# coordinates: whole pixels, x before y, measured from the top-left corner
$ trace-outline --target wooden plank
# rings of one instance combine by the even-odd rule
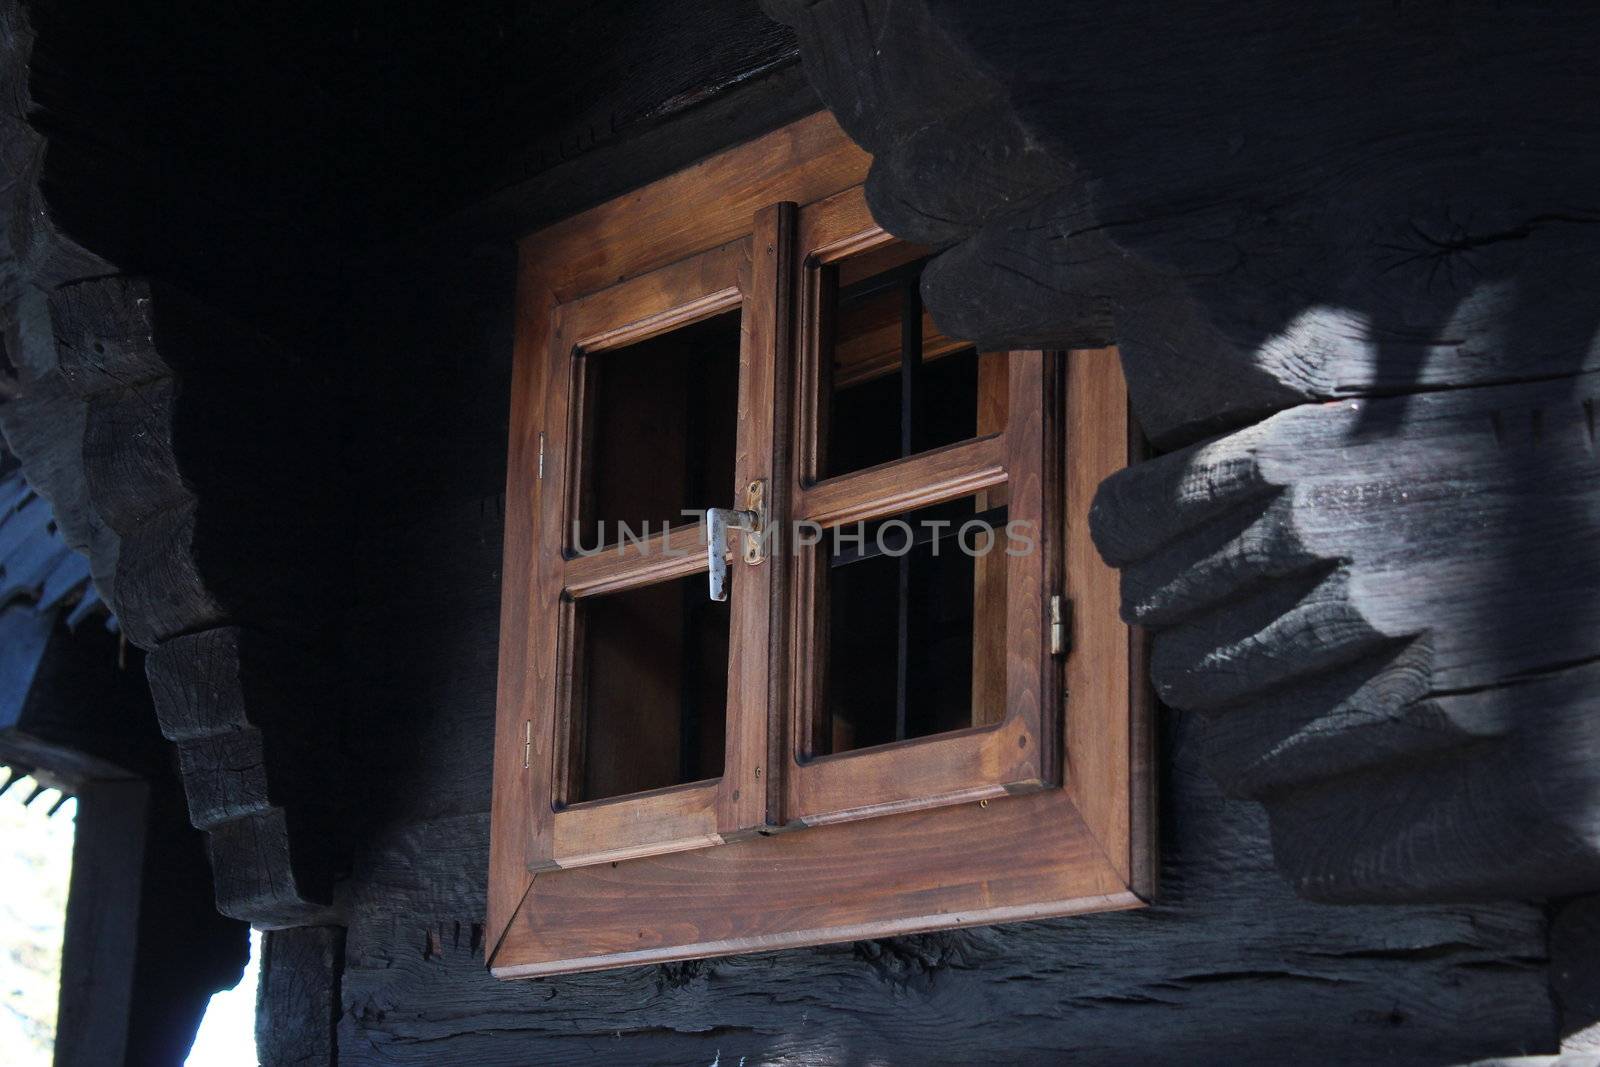
[[[580,350],[591,353],[624,347],[738,306],[742,297],[740,279],[751,257],[750,238],[743,237],[688,257],[641,276],[562,304],[556,332],[568,350]]]
[[[843,134],[830,114],[823,111],[524,238],[521,244],[524,262],[556,263],[560,276],[550,279],[556,294],[563,301],[655,268],[692,252],[726,242],[748,232],[756,212],[771,204],[787,201],[806,204],[862,182],[871,159]]]
[[[340,980],[344,963],[345,928],[337,926],[313,926],[270,931],[263,934],[258,982],[255,1033],[257,1054],[265,1067],[299,1067],[336,1062],[336,1028],[342,1012]]]
[[[784,708],[781,683],[786,621],[786,560],[777,555],[753,566],[739,559],[731,591],[732,626],[728,682],[726,766],[720,785],[718,828],[724,836],[735,836],[778,821],[768,799],[773,790],[772,751]],[[784,488],[789,480],[787,403],[789,388],[793,268],[796,209],[792,202],[763,207],[754,220],[752,276],[741,355],[735,486],[761,486],[769,527],[785,531],[788,511]],[[769,555],[783,552],[781,544],[768,545]]]
[[[909,813],[742,841],[689,854],[661,855],[611,865],[540,874],[490,968],[497,977],[524,977],[912,933],[941,927],[1017,921],[1140,905],[1114,874],[1062,790]]]
[[[1066,499],[1063,514],[1066,595],[1072,603],[1071,652],[1065,666],[1069,707],[1126,708],[1127,714],[1067,714],[1066,782],[1086,825],[1101,843],[1110,862],[1127,882],[1149,893],[1151,841],[1134,835],[1135,822],[1148,823],[1150,809],[1148,752],[1141,751],[1138,765],[1134,761],[1136,741],[1148,742],[1148,726],[1135,720],[1148,715],[1148,704],[1137,696],[1145,686],[1131,674],[1130,653],[1135,638],[1120,620],[1120,584],[1117,572],[1103,562],[1090,540],[1088,508],[1101,481],[1130,461],[1127,394],[1115,348],[1071,351],[1068,355]]]
[[[973,587],[972,725],[977,726],[999,722],[1005,709],[1006,589],[1006,557],[1003,553],[987,552],[975,558]],[[984,352],[979,355],[976,431],[982,436],[1004,431],[1009,394],[1008,352]],[[980,513],[1006,504],[1009,496],[1005,483],[976,494],[975,510]]]
[[[998,435],[969,440],[800,487],[795,508],[795,521],[814,522],[826,528],[878,518],[958,498],[998,485],[1006,480],[1004,439]]]
[[[1034,726],[1025,716],[1009,714],[995,727],[978,727],[814,758],[790,766],[786,773],[785,825],[792,828],[821,826],[929,807],[987,800],[1044,788]]]
[[[1018,720],[1027,730],[1017,743],[1028,742],[1036,781],[1057,785],[1060,780],[1061,707],[1058,663],[1050,647],[1048,604],[1059,585],[1060,537],[1052,527],[1060,509],[1060,361],[1054,353],[1013,350],[1008,355],[1008,422],[1003,438],[1007,452],[1008,538],[1013,529],[1033,543],[1014,555],[1008,540],[1006,565],[1006,635],[1005,662],[1006,720]],[[1084,709],[1086,716],[1120,715],[1125,704],[1091,704]],[[1092,421],[1083,428],[1089,433],[1105,432]]]
[[[517,283],[515,350],[512,366],[499,626],[497,686],[493,752],[488,888],[486,904],[486,952],[492,952],[532,882],[527,870],[537,854],[533,842],[548,831],[547,809],[539,811],[533,801],[529,776],[531,761],[523,758],[539,687],[553,679],[553,649],[543,648],[534,605],[547,603],[542,591],[542,568],[536,565],[536,546],[542,543],[542,482],[537,476],[547,379],[534,352],[545,342],[543,326],[547,312],[548,283],[525,264]]]
[[[718,830],[719,789],[716,781],[673,787],[562,808],[556,813],[552,828],[551,860],[540,869],[578,867],[659,853],[699,848],[720,843],[724,839]]]
[[[639,542],[623,541],[598,551],[575,556],[565,562],[565,592],[576,599],[607,594],[705,571],[708,567],[706,533],[703,524],[676,527]]]
[[[90,1067],[123,1061],[128,1042],[138,947],[147,824],[148,785],[139,779],[87,782],[77,797],[77,821],[64,941],[54,1063],[67,1067]]]

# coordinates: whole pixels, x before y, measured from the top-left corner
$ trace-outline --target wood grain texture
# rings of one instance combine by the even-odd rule
[[[522,716],[528,797],[546,834],[529,843],[528,869],[571,868],[668,851],[700,848],[752,832],[768,819],[761,773],[767,761],[770,567],[740,573],[732,606],[732,656],[728,670],[726,745],[719,780],[569,807],[565,804],[576,793],[564,780],[588,695],[582,685],[582,625],[567,603],[575,596],[639,587],[647,582],[704,569],[703,532],[667,533],[626,553],[572,558],[563,549],[565,531],[576,525],[580,495],[593,474],[584,468],[581,442],[593,435],[583,424],[595,402],[585,399],[575,357],[633,344],[725,310],[737,309],[741,317],[735,485],[725,487],[731,502],[739,486],[772,478],[776,381],[786,367],[775,365],[779,332],[780,258],[788,256],[792,218],[782,226],[776,209],[752,218],[750,234],[555,308],[543,364],[549,420],[539,424],[545,459],[536,462],[541,504],[557,514],[540,516],[540,529],[563,531],[554,540],[538,542],[538,589],[551,599],[539,603],[536,642],[557,650],[556,685],[538,693],[530,709],[507,707],[506,714]],[[682,558],[651,558],[651,549],[684,548],[684,540],[693,540]],[[567,576],[577,563],[577,590]]]
[[[520,977],[917,932],[931,928],[1020,920],[1140,905],[1104,865],[1063,792],[1051,791],[982,806],[971,804],[748,840],[680,858],[667,856],[536,877],[530,896],[490,969],[499,977]],[[959,853],[951,854],[952,841],[963,842]]]
[[[159,20],[132,4],[30,4],[51,52],[37,64],[41,97],[7,58],[0,135],[7,175],[40,144],[19,111],[46,107],[52,131],[98,130],[81,144],[142,144],[160,155],[97,161],[53,137],[45,174],[108,225],[135,219],[186,284],[273,328],[296,322],[330,373],[348,360],[361,381],[262,390],[279,411],[340,391],[343,459],[362,522],[334,535],[359,547],[333,582],[276,581],[341,622],[353,720],[337,739],[346,774],[370,787],[351,812],[364,837],[338,900],[350,933],[338,1025],[341,1062],[614,1063],[619,1061],[886,1062],[1150,1063],[1327,1061],[1460,1062],[1556,1049],[1542,912],[1521,903],[1326,907],[1292,896],[1272,866],[1267,827],[1254,805],[1219,795],[1199,763],[1208,733],[1193,715],[1164,714],[1164,900],[1139,911],[516,983],[495,982],[482,968],[501,547],[513,267],[497,249],[514,235],[642,183],[813,106],[796,66],[717,92],[751,67],[727,60],[753,38],[755,11],[711,6],[550,13],[611,23],[620,36],[594,34],[625,78],[586,78],[593,56],[574,48],[568,65],[529,62],[563,35],[534,14],[456,7],[384,20],[332,4],[258,20],[222,4]],[[819,85],[838,72],[892,91],[905,169],[935,176],[958,154],[979,180],[873,181],[879,214],[915,199],[922,238],[943,247],[1070,182],[1071,161],[1044,146],[1044,122],[1018,119],[1010,101],[1055,102],[1107,137],[1140,136],[1146,149],[1103,170],[1141,185],[1164,174],[1216,181],[1279,226],[1300,189],[1332,188],[1297,216],[1358,235],[1372,218],[1421,219],[1432,242],[1396,225],[1403,276],[1464,277],[1482,262],[1526,250],[1530,277],[1496,360],[1507,367],[1557,350],[1542,330],[1588,302],[1586,256],[1547,255],[1584,226],[1544,217],[1588,201],[1538,192],[1588,157],[1584,84],[1530,100],[1525,78],[1587,78],[1592,34],[1547,12],[1382,5],[1360,9],[1339,41],[1260,42],[1251,27],[1265,10],[1290,28],[1322,15],[1262,5],[1085,19],[1063,8],[1018,29],[1004,4],[968,5],[996,27],[988,83],[974,77],[958,46],[982,33],[918,40],[915,2],[892,5],[905,21],[882,30],[866,22],[868,5],[820,4],[854,52],[807,57]],[[1273,293],[1297,290],[1278,264],[1346,261],[1290,234],[1284,255],[1254,272],[1198,270],[1238,289],[1215,315],[1141,289],[1159,314],[1143,333],[1149,397],[1194,410],[1260,404],[1197,342]],[[85,408],[54,373],[5,406],[4,423],[68,527],[91,516],[77,465]],[[490,244],[410,243],[402,222],[454,203],[434,167],[500,194],[439,229],[488,237]],[[50,336],[46,295],[0,268],[9,360],[33,374],[27,336]],[[1462,115],[1482,123],[1493,151],[1437,180],[1398,147],[1433,151]],[[1385,357],[1352,364],[1401,370],[1463,348],[1405,343],[1449,316],[1393,330],[1400,313],[1375,317]],[[1163,196],[1146,212],[1069,215],[1061,242],[1094,263],[1093,225],[1125,218],[1184,221],[1187,200]],[[1048,310],[1112,324],[1111,293],[1084,270],[1067,294],[1030,289]],[[386,248],[350,259],[314,241],[358,219]],[[1408,174],[1418,181],[1415,209],[1375,210],[1368,189]],[[954,274],[945,285],[1014,325],[1031,318]],[[1001,92],[992,77],[1010,68],[1074,81]],[[1408,63],[1438,61],[1461,76],[1421,86],[1399,77]],[[33,36],[7,3],[0,36],[9,58]],[[479,122],[528,138],[526,158],[484,166],[507,141]],[[569,98],[485,70],[549,74]],[[1486,210],[1455,191],[1492,178],[1498,192]],[[1197,249],[1232,251],[1236,231],[1224,220]],[[927,121],[928,100],[957,102],[962,123]],[[850,101],[838,111],[854,131],[880,111]],[[1306,111],[1294,91],[1321,84],[1331,105]],[[1292,336],[1274,347],[1291,373],[1305,348]],[[1391,138],[1368,121],[1376,109],[1411,131]],[[1263,154],[1346,164],[1261,166]],[[926,83],[882,76],[876,62],[899,63]],[[1289,115],[1288,130],[1256,118],[1264,102]],[[1283,181],[1254,200],[1252,170]],[[1343,345],[1350,319],[1312,333]],[[1358,307],[1392,279],[1356,286]],[[1393,19],[1415,19],[1418,33],[1396,37]],[[1243,106],[1217,106],[1220,90],[1242,94]],[[1306,290],[1337,306],[1338,286]],[[506,117],[504,99],[541,118]],[[58,214],[69,235],[93,230]],[[1099,262],[1125,262],[1120,241]],[[1593,689],[1581,678],[1557,698]],[[262,493],[277,508],[299,497]]]
[[[1062,363],[1054,354],[1014,351],[1006,358],[1006,418],[993,435],[812,485],[790,477],[788,451],[816,456],[818,425],[787,422],[793,399],[787,347],[796,336],[808,354],[797,372],[805,382],[817,365],[820,308],[809,278],[799,317],[788,314],[800,272],[846,247],[904,259],[869,218],[861,194],[829,196],[816,211],[786,203],[751,214],[741,238],[687,257],[706,237],[692,199],[745,201],[744,189],[705,190],[671,178],[628,199],[643,209],[626,235],[612,233],[612,205],[566,225],[571,244],[615,258],[667,258],[669,264],[561,302],[559,281],[545,339],[524,340],[542,359],[543,419],[519,435],[538,442],[534,481],[541,539],[525,543],[519,522],[508,533],[507,574],[523,578],[525,553],[537,557],[535,652],[554,666],[543,686],[520,679],[516,703],[500,700],[501,738],[521,736],[521,799],[533,815],[510,817],[513,828],[529,834],[521,867],[497,857],[489,884],[514,910],[508,930],[485,947],[497,975],[519,977],[945,925],[1057,915],[1140,903],[1126,888],[1133,848],[1126,769],[1100,807],[1122,813],[1080,845],[1044,848],[1032,863],[997,866],[994,850],[964,850],[961,860],[933,863],[954,841],[995,836],[987,821],[962,816],[999,803],[1015,843],[1053,827],[1082,828],[1065,792],[1035,804],[1017,798],[1060,786],[1060,670],[1050,651],[1047,604],[1060,585]],[[779,530],[792,519],[826,527],[934,503],[1005,483],[1010,518],[1027,532],[1028,551],[1005,554],[1004,713],[995,725],[815,760],[776,750],[787,727],[785,669],[807,675],[820,660],[801,642],[792,653],[785,626],[812,633],[811,599],[784,597],[790,557],[739,570],[734,592],[725,761],[719,780],[568,806],[563,769],[578,766],[579,711],[589,696],[580,672],[583,623],[573,608],[564,535],[594,476],[583,460],[593,405],[573,356],[629,345],[730,306],[743,299],[735,488],[765,483]],[[915,855],[886,850],[886,831],[870,826],[833,830],[804,847],[732,842],[760,827],[804,830],[952,805]],[[694,573],[686,563],[651,561],[645,544],[603,563],[579,562],[580,593],[627,588],[662,574]],[[701,867],[738,891],[691,913],[669,881]],[[1113,735],[1126,733],[1131,696],[1127,686],[1106,691],[1113,703],[1080,698],[1070,714],[1110,719]],[[861,893],[899,878],[900,861],[941,871],[947,882],[866,900]],[[576,268],[533,237],[524,247],[523,277],[571,276]],[[850,891],[818,874],[818,861],[831,856],[871,856]],[[1116,448],[1127,442],[1126,422],[1087,408],[1072,415]],[[748,146],[707,162],[692,175],[707,182],[742,170]],[[1112,633],[1103,648],[1129,650],[1125,631],[1108,609],[1082,623]],[[666,189],[691,199],[654,225],[650,207]],[[1129,757],[1128,747],[1085,744],[1080,762]],[[611,910],[583,911],[604,896],[599,887],[612,870],[616,886]],[[766,174],[763,180],[804,187],[804,176]],[[649,912],[650,901],[675,901],[672,914]],[[797,138],[810,132],[803,122],[783,132]],[[502,640],[521,646],[531,639],[515,632]],[[512,445],[512,470],[527,445]],[[525,472],[509,484],[528,493]],[[820,244],[796,244],[796,230]],[[647,944],[631,945],[635,925]],[[507,597],[530,594],[508,584]]]
[[[958,443],[848,474],[836,476],[799,488],[794,505],[797,521],[809,521],[828,528],[875,519],[966,496],[1003,483],[1006,477],[1004,438],[991,436]]]
[[[1559,800],[1588,779],[1583,762],[1569,755],[1593,722],[1582,701],[1569,705],[1560,697],[1589,673],[1590,590],[1600,577],[1583,545],[1595,518],[1590,498],[1592,377],[1295,408],[1244,431],[1154,460],[1106,482],[1092,516],[1100,549],[1123,569],[1123,614],[1156,629],[1152,673],[1163,698],[1206,712],[1214,721],[1212,765],[1226,788],[1268,804],[1283,865],[1305,892],[1360,899],[1421,892],[1504,893],[1534,882],[1578,890],[1597,875],[1592,818],[1586,804]],[[1382,811],[1357,834],[1328,834],[1316,829],[1358,804]],[[1424,782],[1432,791],[1427,806],[1399,801]]]
[[[1542,909],[1516,902],[1329,906],[1298,898],[1274,867],[1267,820],[1257,805],[1221,795],[1202,762],[1207,732],[1196,716],[1162,712],[1161,894],[1148,909],[519,981],[496,981],[483,966],[501,548],[503,442],[476,430],[499,419],[511,369],[499,308],[510,306],[508,266],[475,302],[432,304],[446,288],[402,275],[369,312],[385,341],[373,359],[388,367],[400,341],[420,339],[436,356],[368,401],[371,431],[360,438],[375,472],[392,468],[395,426],[419,435],[447,425],[457,432],[414,453],[422,465],[401,483],[372,480],[360,610],[351,616],[366,697],[385,727],[353,738],[360,760],[385,782],[340,901],[350,924],[339,1051],[343,1063],[429,1063],[456,1058],[491,1064],[657,1061],[786,1062],[1045,1063],[1210,1062],[1281,1064],[1286,1054],[1310,1060],[1436,1063],[1555,1050]]]
[[[1585,485],[1595,344],[1597,126],[1588,119],[1528,137],[1524,119],[1594,92],[1597,77],[1578,44],[1597,33],[1595,12],[1357,8],[1289,14],[1263,5],[1198,5],[1159,25],[1012,0],[997,5],[771,2],[768,9],[795,27],[818,91],[875,158],[866,196],[887,231],[944,249],[924,272],[923,297],[942,330],[990,345],[1118,346],[1135,415],[1158,448],[1185,450],[1160,461],[1166,481],[1119,480],[1099,496],[1094,527],[1106,559],[1123,570],[1125,617],[1152,630],[1151,671],[1165,700],[1213,716],[1217,773],[1228,789],[1269,804],[1283,868],[1305,892],[1343,899],[1580,891],[1595,888],[1598,814],[1586,791],[1597,777],[1553,747],[1592,717],[1587,700],[1552,708],[1595,654],[1589,604],[1600,589]],[[1274,56],[1313,56],[1289,83]],[[1251,457],[1271,453],[1276,474],[1260,477]]]
[[[812,202],[861,181],[867,159],[826,116],[816,116],[744,145],[523,239],[520,246],[516,306],[516,346],[513,358],[511,435],[507,471],[505,553],[496,780],[510,785],[497,789],[492,865],[499,874],[493,879],[485,950],[492,953],[531,883],[523,872],[545,861],[532,843],[549,839],[547,807],[532,801],[533,782],[521,766],[524,724],[531,721],[536,693],[553,691],[556,675],[554,643],[538,642],[526,602],[547,603],[559,590],[535,582],[531,565],[536,545],[561,544],[559,509],[545,506],[540,493],[553,490],[535,478],[539,427],[566,426],[564,388],[538,372],[553,307],[747,234],[759,209],[781,202]],[[534,759],[550,759],[540,740],[536,737]]]
[[[1150,706],[1142,659],[1130,651],[1142,638],[1128,628],[1087,625],[1088,621],[1116,613],[1119,601],[1117,573],[1100,559],[1090,536],[1089,506],[1100,483],[1135,461],[1127,412],[1126,385],[1118,371],[1116,350],[1077,350],[1067,354],[1065,500],[1063,511],[1066,595],[1071,602],[1070,651],[1064,666],[1065,701],[1128,708],[1128,717],[1067,715],[1065,781],[1087,826],[1105,845],[1107,858],[1136,892],[1154,892],[1149,826],[1153,806],[1148,775]]]
[[[789,400],[798,206],[787,200],[761,208],[753,219],[751,299],[745,313],[740,365],[737,450],[732,501],[736,505],[747,501],[749,487],[760,485],[769,530],[777,529],[780,543],[767,544],[764,563],[748,564],[734,551],[736,574],[732,591],[726,758],[719,799],[719,830],[727,839],[779,823],[773,804],[786,705],[787,579],[781,540],[790,520],[783,489],[791,479]]]
[[[261,1067],[313,1067],[331,1062],[336,1053],[336,1023],[342,1011],[339,980],[343,967],[345,931],[338,926],[310,926],[269,932],[264,935],[258,974],[255,1035],[257,1054]]]
[[[812,746],[797,743],[785,759],[785,824],[819,826],[936,805],[970,803],[1059,785],[1060,707],[1056,665],[1048,647],[1044,620],[1046,599],[1059,587],[1058,539],[1046,527],[1060,505],[1055,486],[1059,478],[1059,363],[1052,355],[1018,351],[1006,358],[1008,422],[999,435],[795,489],[795,519],[824,526],[881,517],[960,495],[978,470],[987,477],[987,469],[967,456],[993,453],[1009,502],[1008,518],[1028,532],[1032,550],[1012,556],[1009,541],[1002,550],[1004,562],[1003,713],[994,726],[884,745],[871,750],[808,758]],[[797,599],[794,625],[800,640],[792,657],[802,671],[825,662],[826,651],[819,641],[822,607],[814,597]],[[1119,442],[1126,436],[1120,424],[1108,424],[1087,411],[1079,413],[1086,434],[1103,431]],[[1086,700],[1079,707],[1085,716],[1112,715],[1127,702],[1106,707]],[[816,701],[815,679],[798,684],[796,701]],[[801,428],[800,452],[807,451],[806,435],[822,432],[815,426]],[[797,556],[797,585],[811,581]],[[1108,612],[1089,624],[1118,626]],[[1098,759],[1101,753],[1085,751],[1081,759]]]
[[[1543,921],[1538,907],[1518,904],[1327,906],[1297,898],[1273,868],[1266,821],[1257,805],[1221,796],[1200,763],[1201,727],[1190,716],[1164,716],[1163,897],[1145,909],[512,982],[497,981],[484,971],[476,924],[482,913],[487,817],[419,817],[375,832],[353,881],[339,1060],[349,1063],[428,1063],[447,1055],[509,1065],[536,1060],[572,1064],[743,1055],[751,1062],[879,1061],[954,1064],[987,1057],[1022,1063],[1057,1063],[1064,1054],[1086,1063],[1194,1063],[1225,1049],[1231,1063],[1281,1063],[1286,1049],[1312,1060],[1380,1059],[1426,1063],[1555,1050],[1554,1017],[1545,983]],[[479,642],[492,640],[493,605],[477,610]],[[476,804],[488,804],[487,782],[478,782]]]

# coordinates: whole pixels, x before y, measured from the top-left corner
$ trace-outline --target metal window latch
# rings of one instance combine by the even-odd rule
[[[743,533],[743,559],[747,564],[756,565],[766,560],[766,509],[764,499],[764,480],[754,480],[745,487],[745,507],[741,509],[711,508],[706,511],[709,591],[712,601],[726,601],[728,597],[728,577],[727,554],[730,550],[729,535],[735,530]]]

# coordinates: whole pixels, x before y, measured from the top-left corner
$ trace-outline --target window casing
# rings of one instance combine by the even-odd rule
[[[1113,352],[975,352],[938,334],[916,297],[917,255],[873,224],[861,190],[866,160],[823,113],[525,240],[519,280],[492,833],[488,957],[496,975],[517,977],[1137,905],[1150,890],[1148,739],[1137,639],[1116,617],[1116,578],[1093,556],[1084,521],[1097,482],[1128,460],[1134,439]],[[708,570],[702,527],[689,521],[604,537],[595,517],[756,502],[777,538],[759,563],[730,546],[731,591],[725,611],[701,607],[690,593]],[[889,561],[828,544],[788,544],[799,528],[818,532],[947,513],[998,539],[1014,522],[1033,532],[1031,550],[930,564],[947,532]],[[943,440],[923,394],[927,366],[970,390]],[[971,662],[913,646],[944,598],[956,638],[939,637]],[[898,653],[863,686],[857,660],[893,647]],[[938,695],[939,722],[913,723],[917,693]],[[932,664],[957,681],[921,685]],[[898,379],[894,411],[872,399],[887,395]],[[857,405],[834,426],[829,407]]]

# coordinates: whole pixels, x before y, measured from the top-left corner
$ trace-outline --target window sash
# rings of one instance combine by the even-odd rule
[[[721,777],[604,799],[567,804],[574,792],[572,740],[577,726],[578,601],[707,571],[707,555],[699,528],[676,527],[645,542],[579,556],[564,549],[582,488],[583,392],[580,353],[590,355],[636,343],[737,307],[741,313],[740,372],[734,481],[704,506],[729,506],[737,486],[759,479],[774,482],[776,377],[787,369],[783,324],[793,208],[777,205],[759,212],[751,235],[553,308],[545,350],[543,540],[536,549],[534,630],[556,650],[554,674],[542,688],[529,723],[527,744],[532,810],[529,870],[569,868],[705,847],[741,838],[765,826],[768,816],[766,768],[770,735],[772,603],[781,581],[774,566],[742,566],[733,585],[724,762]]]
[[[1049,649],[1049,597],[1060,588],[1059,508],[1062,371],[1057,356],[1037,351],[1009,352],[1005,388],[1009,412],[1005,429],[855,472],[819,479],[827,405],[822,361],[828,357],[824,268],[894,243],[871,217],[859,186],[801,210],[798,254],[804,264],[797,341],[794,446],[802,475],[791,485],[791,519],[828,528],[886,517],[1006,484],[1010,520],[1029,523],[1037,542],[1034,553],[1004,558],[1006,597],[1005,712],[997,723],[836,754],[810,755],[823,707],[822,664],[826,608],[820,552],[793,557],[793,658],[781,818],[786,826],[813,826],[988,799],[1049,788],[1060,783],[1060,670]]]

